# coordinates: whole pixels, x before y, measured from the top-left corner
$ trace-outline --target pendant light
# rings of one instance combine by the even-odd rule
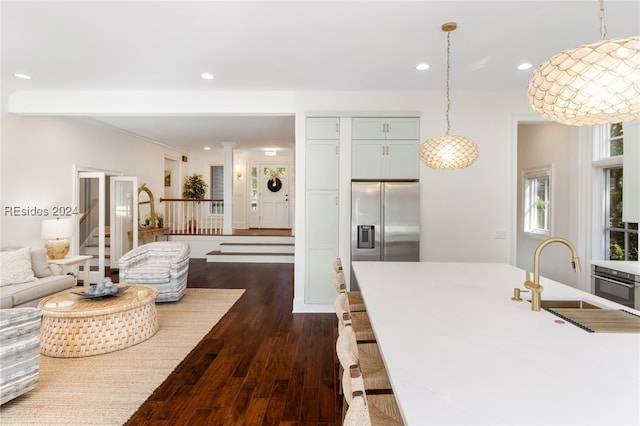
[[[630,121],[640,117],[640,36],[605,40],[606,34],[604,0],[600,0],[600,27],[601,41],[565,51],[554,56],[539,66],[530,80],[528,90],[528,100],[534,111],[543,117],[562,124],[579,126],[583,125],[608,124]]]
[[[450,135],[450,117],[449,119],[450,103],[450,35],[457,27],[456,22],[450,22],[442,25],[442,31],[447,32],[447,60],[446,83],[446,97],[447,101],[446,116],[447,129],[445,135],[429,139],[421,144],[419,155],[422,162],[430,168],[439,169],[447,169],[452,170],[466,168],[475,162],[478,156],[478,148],[475,142],[468,137],[456,135]]]

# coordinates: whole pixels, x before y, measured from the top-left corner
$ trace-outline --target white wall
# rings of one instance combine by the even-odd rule
[[[17,206],[48,210],[49,216],[53,205],[74,207],[73,193],[74,177],[74,167],[119,171],[124,175],[137,176],[139,184],[146,183],[158,199],[164,193],[163,172],[165,155],[180,158],[181,153],[163,146],[150,143],[84,118],[42,117],[28,117],[3,115],[2,120],[1,191],[2,209],[0,243],[1,247],[24,246],[44,246],[40,236],[41,223],[45,216],[13,216],[6,213],[5,207]]]
[[[572,156],[572,136],[571,127],[553,123],[538,123],[534,124],[519,124],[518,129],[518,156],[517,237],[517,257],[516,266],[533,272],[533,253],[543,238],[523,233],[523,219],[522,170],[549,165],[554,166],[551,184],[551,215],[552,235],[569,239],[577,248],[577,241],[571,239],[577,230],[578,221],[571,204],[571,171],[575,166],[576,156]],[[561,244],[552,244],[544,249],[541,255],[540,274],[553,280],[577,287],[579,275],[574,273],[570,266],[571,258],[569,250]],[[584,269],[589,265],[583,264]]]

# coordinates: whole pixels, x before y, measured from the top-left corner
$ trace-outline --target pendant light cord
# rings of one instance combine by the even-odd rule
[[[607,31],[605,21],[605,15],[604,0],[600,0],[599,18],[600,22],[600,32],[601,38],[603,41],[606,37]]]
[[[449,135],[450,131],[450,120],[449,116],[450,108],[450,37],[451,33],[450,30],[447,34],[447,58],[446,81],[446,98],[447,102],[446,113],[446,120],[447,126],[446,131],[446,135]]]

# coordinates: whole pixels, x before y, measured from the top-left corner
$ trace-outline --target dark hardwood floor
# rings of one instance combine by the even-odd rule
[[[337,336],[337,320],[334,314],[292,314],[293,284],[293,264],[277,264],[207,263],[203,260],[191,260],[187,287],[222,288],[243,288],[247,291],[231,309],[128,421],[128,425],[341,425],[341,399],[337,394],[338,361],[335,352],[335,340]]]

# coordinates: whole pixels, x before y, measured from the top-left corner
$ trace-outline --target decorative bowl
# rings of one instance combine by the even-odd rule
[[[74,294],[81,296],[82,299],[99,299],[112,297],[121,295],[123,293],[130,287],[128,286],[118,286],[117,289],[117,293],[111,294],[112,293],[99,294],[91,293],[87,293],[86,290],[81,292],[71,292]]]

